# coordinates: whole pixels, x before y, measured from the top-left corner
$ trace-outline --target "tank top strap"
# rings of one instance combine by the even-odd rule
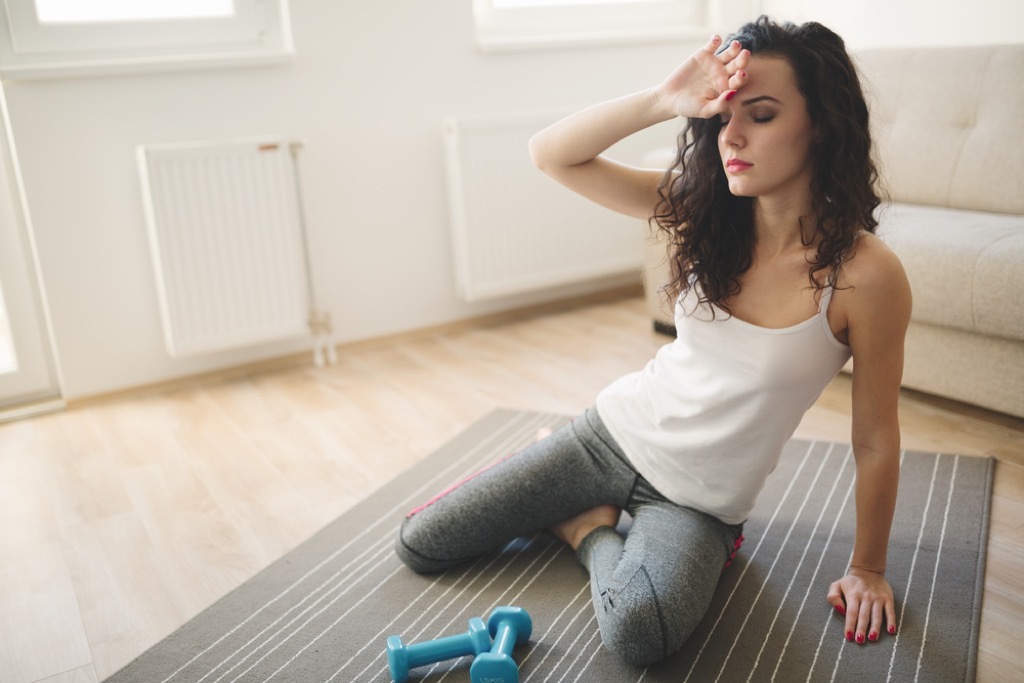
[[[848,348],[848,346],[836,338],[832,331],[828,317],[828,313],[831,302],[834,289],[832,285],[828,285],[823,289],[819,305],[819,318],[821,322],[821,327],[827,338],[831,343],[842,348]]]

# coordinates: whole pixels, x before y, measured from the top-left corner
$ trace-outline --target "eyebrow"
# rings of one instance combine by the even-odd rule
[[[776,98],[766,95],[759,96],[749,99],[742,101],[743,106],[747,106],[763,101],[770,101],[778,104],[782,104],[782,102]]]

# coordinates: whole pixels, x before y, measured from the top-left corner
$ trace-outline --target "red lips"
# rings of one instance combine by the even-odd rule
[[[726,161],[726,169],[732,172],[739,172],[747,169],[753,166],[753,164],[739,159],[730,159]]]

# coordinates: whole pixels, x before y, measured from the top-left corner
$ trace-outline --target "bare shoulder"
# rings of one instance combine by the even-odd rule
[[[858,238],[851,256],[844,264],[838,278],[838,289],[850,296],[843,297],[852,301],[869,301],[878,297],[893,296],[910,296],[910,285],[900,259],[885,242],[875,235],[865,232]]]
[[[889,328],[893,331],[904,330],[908,324],[912,305],[911,288],[905,271],[897,255],[876,235],[864,232],[858,239],[852,256],[844,265],[839,278],[838,289],[848,328],[852,332],[857,328],[867,326]]]

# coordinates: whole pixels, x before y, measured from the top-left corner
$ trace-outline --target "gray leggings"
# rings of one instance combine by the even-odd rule
[[[629,463],[593,408],[576,420],[537,443],[483,471],[406,516],[395,548],[401,560],[418,573],[434,573],[495,551],[514,538],[533,534],[598,505],[611,504],[625,509],[634,519],[626,538],[610,527],[600,527],[588,535],[577,549],[577,557],[590,573],[592,597],[603,641],[608,648],[633,664],[643,665],[664,659],[681,647],[704,616],[722,572],[742,542],[742,525],[728,525],[712,516],[667,501]]]

